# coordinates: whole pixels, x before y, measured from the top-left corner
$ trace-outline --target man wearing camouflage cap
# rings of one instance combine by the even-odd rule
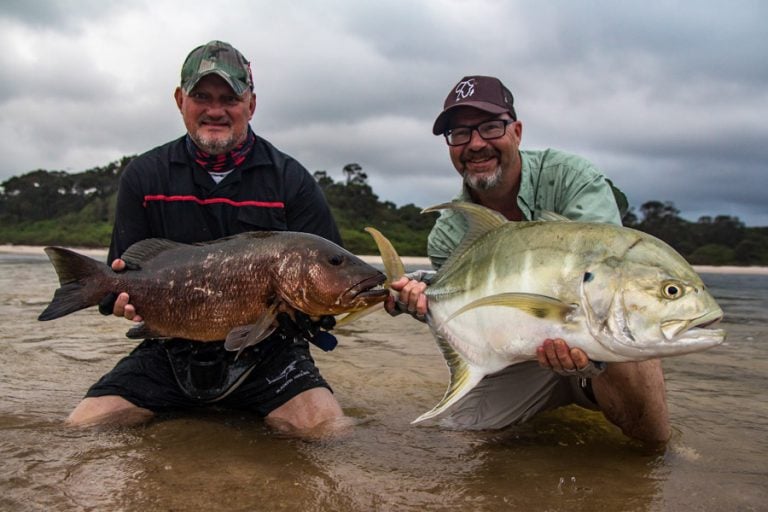
[[[124,271],[125,263],[118,258],[130,245],[155,236],[185,243],[203,242],[248,231],[270,230],[314,233],[341,245],[339,232],[324,197],[315,180],[303,166],[251,130],[249,123],[255,111],[256,102],[250,65],[243,55],[228,43],[214,40],[191,51],[182,65],[180,84],[173,94],[187,130],[186,135],[140,155],[126,167],[120,178],[115,222],[108,259],[115,271]],[[306,318],[297,318],[301,326],[281,316],[281,324],[275,334],[235,358],[235,353],[224,351],[223,342],[202,343],[179,339],[167,340],[147,339],[91,387],[69,418],[70,424],[83,425],[108,422],[133,423],[147,420],[157,413],[215,405],[253,412],[265,418],[270,426],[298,435],[314,435],[337,426],[344,416],[330,389],[315,366],[307,344],[309,340],[330,350],[334,338]],[[100,306],[102,312],[140,321],[141,311],[136,312],[127,293],[106,297]],[[326,317],[322,327],[332,326]]]
[[[512,221],[536,220],[543,209],[579,221],[621,224],[621,218],[612,186],[591,163],[580,157],[552,149],[540,151],[519,150],[523,126],[517,117],[512,94],[498,78],[485,76],[465,76],[451,89],[433,126],[433,134],[445,137],[452,163],[463,179],[463,191],[454,199],[477,203],[497,211]],[[444,422],[456,428],[493,429],[525,421],[540,412],[573,403],[601,411],[628,436],[653,443],[667,441],[671,433],[661,364],[658,360],[606,364],[590,361],[584,351],[569,348],[565,339],[544,340],[537,352],[538,360],[511,366],[484,379],[453,408]],[[435,269],[439,269],[460,243],[469,226],[463,216],[456,211],[444,210],[428,237],[428,254]],[[415,278],[403,278],[390,286],[399,293],[399,300],[389,299],[386,308],[392,314],[406,310],[421,319],[427,313],[426,280]]]

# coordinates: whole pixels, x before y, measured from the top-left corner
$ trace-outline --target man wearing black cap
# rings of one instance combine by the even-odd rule
[[[219,41],[212,41],[191,51],[182,67],[180,84],[173,94],[187,130],[186,135],[137,157],[127,166],[120,179],[115,222],[108,260],[116,272],[126,268],[119,256],[135,242],[156,236],[184,243],[203,242],[248,231],[266,230],[308,232],[341,244],[339,232],[321,190],[305,168],[252,131],[249,124],[255,110],[256,102],[249,62],[232,45]],[[343,419],[343,413],[310,355],[307,341],[317,342],[318,327],[304,318],[301,327],[285,318],[275,334],[238,356],[224,350],[223,342],[200,343],[187,340],[146,340],[91,387],[69,418],[70,424],[81,425],[109,422],[133,423],[151,418],[155,413],[193,408],[212,404],[257,413],[274,427],[300,435],[313,435]],[[141,312],[135,311],[127,294],[104,298],[101,311],[139,321]]]
[[[513,95],[497,78],[484,76],[463,77],[451,90],[433,127],[433,133],[445,137],[452,163],[463,179],[463,189],[456,199],[477,203],[500,212],[510,221],[535,220],[542,210],[548,210],[578,221],[621,224],[620,216],[611,186],[594,166],[582,158],[551,149],[541,151],[519,150],[523,126],[515,112]],[[459,428],[488,429],[522,422],[539,412],[573,403],[601,411],[627,435],[644,441],[666,442],[670,433],[663,374],[658,359],[637,363],[594,363],[582,350],[569,348],[564,339],[543,340],[537,352],[538,361],[514,365],[486,378],[458,403],[444,422]],[[439,269],[463,238],[468,226],[463,215],[453,210],[444,210],[428,237],[428,254],[435,269]],[[418,318],[424,318],[428,305],[424,292],[427,284],[416,279],[403,278],[391,287],[400,292],[399,303]],[[394,315],[400,307],[392,298],[385,306]]]

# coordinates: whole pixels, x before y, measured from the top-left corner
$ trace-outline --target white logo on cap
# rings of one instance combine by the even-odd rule
[[[456,86],[455,91],[457,94],[455,102],[465,99],[473,95],[475,91],[475,79],[471,79],[461,82]]]

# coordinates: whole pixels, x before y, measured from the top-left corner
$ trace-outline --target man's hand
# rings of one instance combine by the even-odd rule
[[[599,375],[604,369],[606,363],[595,362],[589,359],[585,352],[577,348],[569,348],[566,342],[562,339],[546,339],[541,346],[537,348],[537,359],[541,367],[548,368],[561,375],[570,376],[576,376],[588,378]]]
[[[102,299],[99,305],[99,310],[102,314],[109,315],[110,311],[115,316],[122,317],[135,322],[142,322],[142,317],[136,314],[134,306],[129,303],[130,298],[127,293],[123,292],[118,294],[111,293]],[[126,264],[124,260],[118,258],[113,261],[111,265],[112,270],[116,272],[121,272],[125,270]]]
[[[385,309],[390,315],[395,316],[400,313],[407,312],[419,319],[424,321],[428,308],[428,301],[424,292],[427,287],[427,283],[416,280],[404,276],[389,285],[392,290],[399,292],[398,299],[391,295],[386,299],[385,305]]]

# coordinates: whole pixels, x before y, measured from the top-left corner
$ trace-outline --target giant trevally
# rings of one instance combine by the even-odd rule
[[[334,243],[314,234],[291,232],[250,232],[201,244],[182,244],[163,239],[148,239],[132,245],[122,256],[131,270],[116,273],[103,263],[61,247],[49,247],[45,250],[58,275],[61,287],[56,290],[52,301],[40,315],[38,320],[51,320],[97,304],[109,293],[126,292],[144,321],[128,331],[127,336],[133,338],[158,338],[177,337],[200,341],[226,340],[227,350],[239,350],[260,341],[274,331],[276,315],[282,310],[300,311],[312,317],[335,315],[363,310],[383,301],[388,292],[380,286],[385,280],[384,274]]]
[[[670,246],[649,234],[617,225],[573,222],[561,216],[544,212],[548,221],[510,222],[497,212],[475,204],[455,202],[435,206],[424,210],[456,209],[468,219],[469,229],[460,245],[432,279],[426,291],[429,307],[426,320],[450,368],[450,383],[442,400],[431,410],[415,420],[414,424],[443,414],[486,376],[513,364],[536,359],[536,348],[547,338],[564,338],[571,347],[583,349],[591,359],[609,362],[636,361],[700,351],[720,344],[725,339],[725,331],[711,328],[724,314],[693,268]],[[391,281],[397,278],[399,258],[390,243],[379,233],[369,228],[378,245]]]

